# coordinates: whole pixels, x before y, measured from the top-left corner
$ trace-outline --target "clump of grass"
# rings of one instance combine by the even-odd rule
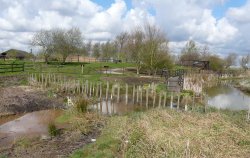
[[[23,148],[27,148],[31,146],[31,140],[27,138],[23,137],[23,138],[18,139],[15,144],[19,147]]]
[[[48,125],[48,132],[50,136],[55,136],[59,135],[59,131],[56,126],[54,122],[50,122]]]
[[[81,98],[77,100],[75,104],[75,107],[78,113],[86,113],[88,109],[89,101],[87,99]]]
[[[105,118],[102,116],[96,113],[92,112],[88,112],[81,115],[75,115],[72,119],[72,130],[75,131],[77,130],[84,134],[89,134],[87,133],[94,131],[94,130],[98,130],[103,126],[105,122]]]

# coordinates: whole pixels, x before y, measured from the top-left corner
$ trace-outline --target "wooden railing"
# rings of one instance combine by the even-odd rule
[[[24,64],[17,64],[11,63],[13,64],[0,64],[0,73],[15,72],[20,72],[24,71]]]

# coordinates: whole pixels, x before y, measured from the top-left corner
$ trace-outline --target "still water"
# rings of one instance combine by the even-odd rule
[[[60,110],[42,110],[44,111],[40,111],[28,113],[23,115],[24,116],[19,116],[19,118],[13,118],[13,120],[5,123],[0,124],[0,147],[3,147],[4,145],[13,143],[16,140],[21,137],[31,137],[35,136],[48,135],[48,124],[61,114],[63,112]]]
[[[239,90],[231,86],[227,86],[221,85],[222,86],[213,87],[206,90],[206,92],[208,95],[208,102],[209,106],[215,107],[219,109],[239,110],[248,110],[250,106],[250,96],[245,94]]]

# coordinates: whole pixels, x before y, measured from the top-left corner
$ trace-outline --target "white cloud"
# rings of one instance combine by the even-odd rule
[[[209,45],[212,50],[224,53],[232,51],[238,51],[242,53],[249,51],[247,47],[250,43],[248,29],[250,26],[250,19],[248,15],[250,8],[250,0],[245,6],[237,8],[229,8],[225,17],[219,18],[215,18],[212,11],[214,6],[218,5],[222,5],[228,0],[211,0],[207,1],[195,0],[180,0],[176,1],[170,0],[132,0],[133,4],[133,8],[128,8],[124,0],[115,0],[107,9],[99,5],[90,0],[53,0],[49,1],[39,0],[0,0],[0,7],[1,11],[0,16],[0,47],[4,49],[15,48],[30,49],[28,44],[34,32],[43,28],[50,29],[55,27],[68,28],[75,26],[80,28],[87,39],[103,41],[114,38],[119,32],[143,25],[146,22],[157,24],[166,32],[166,36],[170,39],[170,46],[173,51],[178,51],[184,46],[186,41],[190,39],[196,40],[199,43]]]

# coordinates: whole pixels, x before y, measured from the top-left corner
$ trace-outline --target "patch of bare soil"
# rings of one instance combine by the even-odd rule
[[[9,158],[50,158],[63,157],[67,157],[72,154],[75,150],[79,149],[88,144],[91,143],[91,139],[95,139],[99,134],[100,132],[96,131],[91,133],[87,135],[84,135],[78,132],[66,132],[58,136],[51,139],[43,140],[39,139],[35,140],[31,140],[27,143],[25,144],[17,143],[10,148],[0,150],[0,156],[5,156]]]
[[[46,92],[42,92],[32,88],[28,86],[20,86],[16,87],[8,87],[0,88],[0,116],[7,115],[16,114],[35,111],[48,109],[55,108],[61,108],[63,107],[63,103],[62,99],[61,99],[54,97],[49,98]]]
[[[13,76],[0,76],[0,87],[4,87],[17,86],[22,84],[26,82],[27,81],[27,77],[23,75],[17,75]]]
[[[103,77],[103,80],[105,80],[113,82],[117,81],[118,82],[122,82],[130,84],[132,83],[136,85],[149,84],[153,82],[158,83],[164,83],[164,79],[162,78],[145,77],[144,77]]]

